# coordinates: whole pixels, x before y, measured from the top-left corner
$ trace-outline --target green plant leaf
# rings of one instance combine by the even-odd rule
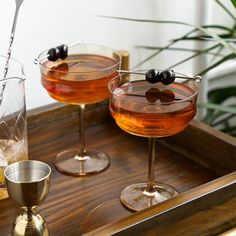
[[[193,55],[186,58],[180,61],[179,62],[172,65],[166,68],[169,69],[173,68],[188,61],[200,55],[216,48],[220,46],[220,44],[217,44],[213,46],[199,52],[194,53]]]
[[[212,118],[211,126],[213,126],[214,127],[229,121],[231,119],[236,116],[236,114],[230,114],[223,112],[219,111],[221,112],[215,112],[217,113],[213,115],[215,116]],[[234,107],[236,107],[235,104]]]
[[[172,43],[170,43],[164,47],[159,49],[159,50],[153,53],[149,56],[137,64],[131,69],[133,69],[137,68],[146,62],[150,60],[156,56],[163,51],[169,48],[170,46],[174,44],[175,43],[170,42]]]
[[[219,105],[212,103],[199,103],[198,106],[200,108],[204,108],[208,109],[207,112],[206,116],[202,119],[203,122],[211,126],[215,126],[221,124],[226,124],[227,121],[228,123],[228,119],[233,117],[236,116],[236,105],[224,106],[226,105]],[[227,113],[228,115],[229,113],[228,117],[223,116]],[[222,115],[222,119],[220,121],[219,119]]]
[[[220,105],[211,103],[199,103],[198,106],[200,108],[205,108],[215,110],[221,111],[233,114],[236,114],[236,108],[234,107]]]
[[[214,57],[212,57],[211,62],[209,63],[213,64],[218,57],[221,56],[221,52],[225,49],[224,48],[221,44],[215,54],[216,55],[213,54],[211,55],[214,55]]]
[[[236,126],[232,127],[230,127],[222,129],[220,129],[221,131],[228,134],[233,135],[235,136],[236,134]]]
[[[217,53],[213,52],[194,49],[179,47],[170,47],[165,50],[174,51],[181,51],[185,52],[200,53],[202,52],[207,54],[216,56],[220,57],[224,57],[224,55],[218,52]],[[133,45],[137,48],[140,48],[150,50],[158,50],[164,47],[149,46],[141,45]]]
[[[168,49],[177,42],[170,42],[170,43],[163,47],[159,49],[155,52],[153,53],[148,57],[140,62],[131,69],[135,69],[137,68],[146,62],[150,60],[159,54],[163,51]],[[185,37],[193,32],[192,30],[188,32],[184,35],[181,37]]]
[[[226,100],[230,98],[235,96],[236,98],[236,86],[230,86],[228,87],[220,88],[209,91],[208,96],[208,101],[211,103],[221,104],[222,103]]]
[[[130,21],[147,23],[176,24],[188,26],[193,28],[193,29],[182,37],[176,39],[157,51],[153,53],[146,58],[140,62],[134,67],[131,69],[135,69],[137,68],[146,62],[150,60],[159,54],[163,51],[169,48],[175,44],[173,43],[175,43],[186,38],[190,35],[198,30],[199,31],[207,35],[222,45],[223,47],[228,48],[232,51],[235,56],[236,56],[236,49],[229,43],[225,40],[221,38],[216,34],[211,33],[207,30],[207,26],[198,27],[184,22],[174,21],[165,21],[161,20],[161,21],[154,20],[140,19],[131,18],[119,17],[107,16],[103,16],[101,17],[116,19]],[[201,76],[207,72],[227,60],[234,58],[234,56],[230,55],[232,56],[227,56],[211,65],[201,72]],[[221,28],[222,27],[216,25],[212,25],[208,27],[217,27]],[[223,27],[223,29],[228,29],[227,27]]]
[[[234,21],[236,21],[236,17],[222,4],[219,0],[215,0],[228,14]],[[235,0],[231,0],[231,1],[235,7]]]
[[[168,24],[174,24],[186,26],[190,27],[194,29],[198,29],[201,32],[212,37],[226,48],[229,48],[232,52],[236,54],[236,48],[235,48],[230,44],[226,42],[226,41],[222,39],[216,34],[209,31],[205,28],[200,26],[196,26],[191,24],[179,21],[157,20],[144,19],[130,18],[121,17],[107,16],[100,16],[102,17],[114,19],[124,20],[129,21],[147,23],[151,23]]]
[[[236,97],[236,86],[230,86],[228,87],[221,88],[215,89],[213,90],[208,93],[208,102],[212,104],[220,104],[224,107],[223,102],[232,97]],[[223,115],[223,113],[225,112],[214,109],[208,109],[206,114],[204,118],[203,117],[203,122],[204,122],[210,125],[213,125],[214,121],[219,118],[219,116]],[[233,107],[236,105],[231,105],[228,107]]]
[[[236,58],[236,54],[235,53],[231,53],[227,55],[210,66],[209,66],[203,70],[199,73],[197,74],[202,75],[213,69],[223,63],[229,60]]]
[[[231,1],[235,8],[236,8],[236,0],[231,0]]]
[[[228,32],[229,33],[221,34],[217,34],[222,38],[231,38],[233,37],[232,33],[232,29],[228,27],[221,25],[204,25],[200,27],[203,27],[201,28],[212,29],[218,29],[223,30]],[[205,37],[211,38],[211,36],[203,35],[197,35],[190,37],[191,36],[187,37],[184,37],[173,39],[173,41],[177,41],[181,39],[181,40],[185,39],[202,40],[207,38]],[[193,32],[192,33],[188,35],[191,35],[195,33],[199,33],[199,31],[197,28],[191,31]]]
[[[216,40],[210,36],[206,35],[196,35],[198,36],[187,37],[179,39],[178,38],[173,40],[173,41],[178,40],[178,41],[183,40],[181,41],[186,40],[202,41],[218,41]],[[218,34],[219,37],[223,40],[227,42],[236,42],[236,41],[235,37],[234,39],[231,32],[230,34]]]
[[[231,119],[236,116],[236,114],[227,113],[223,111],[220,111],[211,109],[207,109],[207,114],[205,116],[203,120],[208,124],[214,127],[217,126],[221,125],[219,124],[226,126],[226,123],[228,123],[230,119]],[[229,105],[229,107],[233,107],[236,108],[236,107],[235,103],[234,105]]]
[[[215,29],[219,29],[227,31],[230,33],[231,32],[231,28],[228,27],[223,25],[203,25],[202,28],[208,28],[206,29],[210,28]]]

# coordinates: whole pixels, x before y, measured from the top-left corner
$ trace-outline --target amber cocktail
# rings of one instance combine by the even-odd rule
[[[144,76],[129,76],[129,81],[122,83],[121,76],[118,76],[109,83],[109,88],[111,93],[110,106],[110,111],[118,126],[125,131],[134,135],[145,137],[149,137],[149,174],[147,183],[143,183],[133,184],[127,187],[121,194],[121,201],[123,205],[132,211],[138,211],[168,199],[179,194],[174,188],[165,184],[155,182],[154,177],[155,145],[155,138],[165,137],[176,134],[185,129],[196,113],[196,103],[198,91],[198,83],[194,80],[189,80],[184,83],[179,83],[175,82],[165,86],[161,83],[152,84],[145,80]]]
[[[80,144],[79,149],[69,149],[58,154],[54,162],[57,169],[66,174],[78,176],[97,173],[105,169],[109,166],[109,157],[106,153],[96,150],[90,150],[85,148],[84,117],[84,113],[85,105],[95,103],[101,102],[109,97],[108,86],[108,82],[113,78],[118,75],[117,71],[120,65],[120,55],[114,50],[105,46],[81,43],[70,48],[69,49],[67,57],[63,59],[59,59],[55,61],[51,61],[46,58],[45,60],[40,60],[41,76],[42,84],[50,96],[56,100],[63,103],[78,105],[79,109],[80,120],[79,124],[80,130]],[[49,52],[45,50],[38,58],[42,58]]]
[[[49,68],[47,72],[42,74],[42,84],[47,91],[51,97],[60,102],[78,105],[79,104],[89,104],[101,102],[109,97],[108,86],[108,82],[117,75],[117,59],[109,57],[99,55],[85,54],[79,54],[75,55],[70,55],[62,61],[54,62],[48,61],[43,64],[44,67]]]
[[[134,81],[120,86],[113,94],[113,101],[110,106],[111,113],[119,127],[128,132],[139,136],[150,137],[163,137],[175,134],[183,130],[196,114],[196,102],[191,101],[175,103],[177,102],[186,99],[194,94],[194,90],[188,87],[187,85],[175,83],[168,86],[160,85],[155,86],[145,81]],[[119,97],[118,101],[115,97]]]

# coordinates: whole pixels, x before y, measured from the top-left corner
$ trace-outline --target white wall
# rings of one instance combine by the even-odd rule
[[[202,24],[202,10],[199,4],[203,5],[204,0],[134,0],[50,0],[24,0],[20,10],[17,27],[12,56],[16,57],[24,64],[27,77],[26,87],[27,109],[28,109],[54,102],[47,94],[40,84],[40,79],[39,68],[33,64],[33,59],[43,50],[50,47],[56,46],[62,43],[69,43],[81,39],[85,41],[106,45],[118,49],[125,49],[130,51],[131,55],[131,65],[133,66],[150,54],[150,51],[137,49],[133,45],[162,46],[167,43],[169,39],[180,36],[190,28],[178,26],[128,22],[98,17],[95,15],[104,15],[130,17],[144,19],[169,20],[183,21],[194,24],[197,23]],[[0,0],[0,54],[6,54],[15,6],[15,0]],[[144,64],[142,68],[164,68],[179,60],[181,53],[166,53],[156,59],[151,63]],[[193,64],[182,66],[179,70],[184,73],[192,73],[193,69]]]

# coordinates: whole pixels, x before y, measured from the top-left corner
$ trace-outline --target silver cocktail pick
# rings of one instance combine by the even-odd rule
[[[40,63],[41,60],[45,60],[46,59],[51,55],[47,54],[39,58],[35,58],[33,62],[35,63],[33,64],[37,64],[36,65]],[[69,48],[74,46],[83,42],[83,40],[78,40],[74,42],[66,46]]]
[[[4,69],[4,74],[3,79],[5,79],[7,75],[8,71],[9,64],[9,60],[11,56],[12,46],[14,39],[14,38],[16,27],[18,16],[19,11],[20,7],[23,2],[23,0],[15,0],[16,7],[15,12],[14,19],[11,32],[10,38],[9,45],[7,53],[5,66]]]
[[[201,76],[198,75],[194,76],[181,75],[181,74],[179,75],[175,74],[175,78],[184,79],[192,79],[196,81],[196,82],[200,82],[201,80]],[[118,73],[122,73],[133,74],[142,75],[146,75],[146,72],[141,71],[137,71],[133,70],[135,71],[123,70],[118,70]]]

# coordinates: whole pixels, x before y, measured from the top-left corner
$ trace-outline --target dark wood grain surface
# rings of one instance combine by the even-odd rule
[[[63,235],[82,235],[105,225],[134,216],[134,214],[126,210],[119,202],[119,196],[122,190],[129,184],[146,181],[147,177],[147,140],[144,138],[136,137],[125,133],[116,126],[108,113],[106,102],[99,105],[95,105],[88,108],[86,112],[87,129],[86,134],[88,147],[102,150],[109,154],[111,158],[111,166],[105,171],[99,174],[87,177],[74,177],[63,175],[56,171],[53,165],[53,160],[57,153],[67,148],[78,146],[78,115],[76,107],[59,105],[51,106],[29,112],[28,122],[29,136],[29,158],[43,161],[49,164],[52,168],[52,178],[50,192],[48,197],[42,205],[38,207],[38,210],[47,222],[50,234],[58,236]],[[170,148],[165,145],[170,145],[165,141],[163,146],[160,142],[157,148],[156,168],[156,180],[169,184],[175,187],[179,192],[184,193],[189,190],[193,189],[219,177],[219,172],[214,172],[215,168],[209,169],[186,157],[185,153],[179,149],[177,153],[174,147]],[[10,230],[15,216],[20,209],[9,199],[0,201],[0,235],[6,236],[10,234]],[[188,129],[197,129],[196,125]],[[208,148],[206,140],[205,141],[205,149]]]
[[[121,236],[131,235],[142,236],[171,235],[169,236],[206,236],[217,235],[223,232],[232,231],[231,229],[236,226],[236,216],[235,212],[236,202],[236,171],[230,174],[188,191],[168,201],[163,202],[157,205],[138,213],[115,222],[106,225],[86,234],[86,236],[106,236],[110,235]],[[225,233],[224,236],[233,236],[236,234],[229,234]]]
[[[188,128],[183,132],[171,137],[161,139],[162,143],[164,143],[170,148],[175,151],[180,153],[197,162],[201,165],[214,172],[220,175],[224,175],[236,170],[236,139],[230,136],[212,128],[207,125],[196,120],[193,120]]]

